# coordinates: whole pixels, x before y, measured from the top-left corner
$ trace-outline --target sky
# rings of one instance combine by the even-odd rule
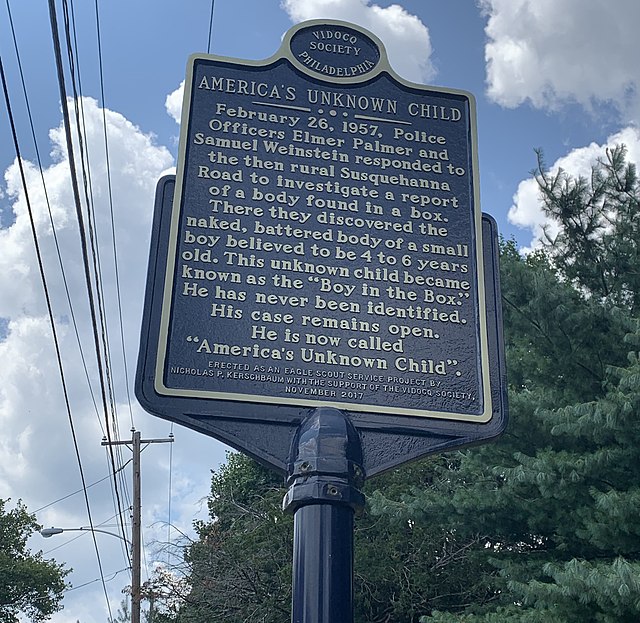
[[[181,87],[189,54],[205,52],[241,59],[265,59],[277,51],[283,34],[296,22],[324,17],[349,21],[369,29],[384,42],[393,69],[404,78],[422,84],[469,91],[476,97],[481,208],[496,219],[501,235],[515,239],[523,252],[536,246],[544,221],[531,172],[536,166],[535,149],[542,148],[547,167],[583,176],[610,145],[625,143],[634,162],[640,162],[640,68],[635,55],[640,8],[638,0],[405,0],[396,3],[366,0],[216,0],[209,41],[210,0],[99,2],[101,61],[99,56],[94,2],[75,2],[75,19],[83,114],[95,206],[95,227],[99,240],[102,278],[120,439],[129,439],[132,426],[146,439],[166,439],[173,433],[176,442],[148,445],[142,454],[143,580],[156,565],[178,562],[166,547],[182,535],[193,536],[192,521],[205,519],[211,472],[224,461],[226,449],[220,442],[146,414],[134,400],[133,389],[155,185],[176,163]],[[64,399],[21,179],[4,103],[0,107],[0,424],[0,499],[22,500],[42,525],[75,528],[89,524],[74,437],[87,486],[93,525],[109,532],[118,532],[107,453],[100,443],[105,433],[101,410],[95,406],[100,396],[68,164],[47,4],[44,0],[8,0],[42,168],[38,167],[6,5],[0,7],[0,49],[59,340],[73,425],[73,434]],[[73,568],[63,610],[53,617],[54,623],[102,623],[115,614],[131,576],[121,540],[97,533],[103,586],[93,543],[88,533],[71,532],[45,540],[37,534],[28,546]],[[122,504],[126,509],[131,500],[131,451],[120,446]],[[107,129],[108,159],[105,150],[104,123]]]

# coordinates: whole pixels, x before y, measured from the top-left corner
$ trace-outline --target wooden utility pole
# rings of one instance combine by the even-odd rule
[[[141,439],[140,432],[133,430],[132,439],[133,463],[132,471],[133,487],[132,543],[132,590],[131,594],[132,606],[132,619],[131,623],[140,623],[141,585]]]
[[[141,433],[132,428],[132,441],[102,441],[102,446],[126,445],[131,447],[133,456],[132,468],[133,472],[133,501],[132,524],[132,574],[131,597],[131,623],[140,623],[141,619],[141,452],[143,444],[162,443],[170,443],[174,441],[173,435],[164,439],[141,439]]]

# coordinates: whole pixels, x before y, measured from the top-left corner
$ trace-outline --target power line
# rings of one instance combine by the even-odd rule
[[[108,479],[112,479],[112,475],[110,472],[108,475],[86,486],[86,488],[80,489],[55,500],[33,511],[34,514],[39,512],[56,504],[67,499],[101,483]],[[126,463],[119,467],[118,470],[120,472],[131,462],[130,458]]]
[[[86,359],[83,352],[76,320],[70,295],[64,267],[61,256],[60,249],[57,238],[57,234],[53,217],[45,180],[42,163],[35,134],[35,130],[33,124],[33,117],[31,113],[31,109],[25,83],[24,75],[15,33],[11,11],[8,0],[6,2],[14,45],[16,52],[20,74],[30,125],[39,166],[40,175],[42,180],[44,193],[49,214],[55,244],[58,255],[58,259],[61,270],[72,318],[74,323],[74,327],[83,365],[89,388],[96,412],[97,412],[97,407],[88,374],[86,363]],[[121,529],[124,535],[124,525],[122,525],[122,516],[123,514],[121,505],[118,498],[118,515],[121,521]],[[83,143],[82,135],[80,132],[80,121],[78,118],[78,136],[81,147]],[[101,569],[101,563],[97,544],[94,538],[94,545],[98,559],[99,566]],[[70,52],[70,66],[73,72],[74,63],[72,54]],[[73,171],[73,153],[70,151],[70,164]],[[115,479],[115,474],[121,471],[122,467],[116,470],[115,465],[112,464]],[[23,177],[23,183],[25,186],[25,193],[29,200],[26,184],[26,179]],[[76,115],[78,115],[77,103],[81,99],[76,96],[74,100],[76,103]],[[82,126],[84,129],[84,109],[82,115]],[[89,520],[92,524],[90,509],[88,506]],[[52,311],[50,308],[52,327],[53,325],[53,316]],[[82,490],[87,497],[86,485]],[[84,165],[84,156],[83,158],[83,169],[86,177],[86,171]],[[19,164],[22,166],[22,161],[18,155]],[[68,14],[66,14],[67,22],[68,27]],[[85,484],[84,477],[82,479],[84,486]],[[79,73],[78,75],[78,82],[80,83]],[[89,199],[87,196],[87,202],[89,206]],[[74,437],[74,441],[77,445],[77,441]],[[63,98],[65,105],[67,101]],[[66,112],[66,106],[63,111]],[[37,237],[35,240],[37,246]],[[86,499],[87,505],[88,505],[88,499]],[[74,92],[75,90],[75,82],[74,84]],[[85,186],[85,194],[86,192],[86,184]],[[65,390],[66,388],[63,384]],[[68,36],[68,28],[67,29]],[[45,286],[46,289],[46,281]]]
[[[101,581],[101,578],[96,578],[98,579],[91,580],[84,583],[65,590],[65,594],[84,587],[90,585],[99,581]],[[131,570],[128,566],[127,568],[122,569],[112,573],[110,577],[104,581],[109,582],[116,578],[120,573]]]
[[[9,121],[22,183],[33,237],[37,260],[46,302],[60,376],[63,389],[63,394],[67,413],[71,430],[74,447],[84,491],[84,495],[87,513],[90,524],[93,525],[90,505],[86,488],[86,482],[79,449],[78,441],[73,420],[60,349],[46,277],[36,230],[27,182],[22,159],[4,70],[4,66],[0,56],[0,74]],[[97,542],[94,535],[94,545],[97,557],[100,574],[103,581],[103,588],[108,607],[111,614]]]
[[[58,25],[55,4],[55,0],[49,0],[49,8],[52,34],[56,63],[58,82],[62,104],[63,121],[74,201],[80,237],[86,289],[89,303],[95,350],[99,376],[101,393],[101,401],[103,405],[107,438],[112,439],[107,406],[107,389],[105,379],[109,376],[102,361],[96,306],[91,279],[88,248],[77,174],[71,129],[71,125],[67,103],[67,94],[65,82],[60,41],[58,35]],[[114,486],[116,494],[118,508],[121,508],[118,491],[117,482],[114,475]],[[110,448],[110,457],[114,474],[116,470],[114,454]],[[70,51],[70,40],[68,27],[65,32],[67,37],[68,51]],[[91,233],[91,222],[89,218],[89,228]],[[74,62],[70,60],[71,70]],[[108,357],[105,351],[105,362]],[[74,89],[76,82],[72,82]],[[65,10],[66,17],[69,11]],[[64,0],[62,5],[66,7]]]
[[[107,128],[103,65],[100,22],[98,4],[97,0],[95,0],[96,29],[98,50],[100,85],[104,143],[110,213],[111,229],[113,248],[116,289],[123,363],[127,399],[132,429],[134,425],[132,403],[129,386],[129,377],[123,324],[122,306],[117,247],[114,212],[114,206],[111,175],[109,145]]]
[[[55,246],[66,296],[82,363],[90,394],[100,427],[104,430],[99,416],[97,404],[89,376],[87,364],[79,333],[77,321],[72,301],[57,234],[57,229],[54,221],[41,158],[35,131],[32,112],[26,87],[22,63],[17,41],[9,0],[5,0],[19,72],[32,137],[46,204],[50,223],[52,228],[53,241]]]
[[[105,398],[105,378],[109,388],[113,419],[111,423],[116,436],[118,423],[115,412],[110,374],[108,336],[103,335],[104,360],[102,359],[98,340],[95,335],[99,330],[92,298],[93,294],[89,273],[87,251],[86,230],[82,218],[82,207],[73,150],[72,146],[69,116],[70,103],[67,99],[60,50],[60,41],[53,37],[61,96],[69,162],[75,207],[78,214],[78,224],[83,251],[83,258],[87,288],[92,316],[92,324],[94,335],[94,344],[98,361],[99,374],[104,412],[104,418],[107,429],[106,433],[109,438],[110,425]],[[91,214],[95,215],[95,210],[91,211],[91,204],[93,200],[93,192],[91,188],[91,168],[89,164],[89,146],[87,141],[79,66],[74,63],[74,57],[70,47],[69,22],[69,15],[66,0],[62,0],[62,5],[65,10],[65,22],[67,38],[67,48],[69,56],[69,68],[72,74],[72,83],[74,87],[74,104],[76,108],[77,131],[80,144],[80,155],[83,174],[84,189],[89,219],[89,228],[93,252],[94,270],[96,262],[98,266],[95,277],[95,287],[97,291],[97,307],[101,314],[103,333],[106,329],[106,320],[104,314],[104,296],[102,292],[102,280],[99,265],[100,261],[99,254],[95,254],[94,240],[92,228]],[[100,61],[100,76],[101,82],[103,126],[104,131],[107,173],[109,184],[109,195],[116,276],[116,282],[118,289],[118,309],[119,313],[125,378],[128,376],[122,317],[122,308],[120,296],[120,285],[118,275],[117,247],[115,233],[115,221],[113,217],[113,201],[111,185],[111,170],[109,160],[109,150],[105,108],[104,85],[102,74],[102,50],[97,0],[96,1],[96,20],[98,43],[98,53]],[[44,171],[40,157],[24,82],[24,76],[20,67],[20,72],[32,130],[39,167],[50,216],[51,223],[68,300],[79,346],[86,377],[100,425],[102,426],[84,355],[67,282],[52,215],[44,177]],[[173,453],[171,449],[170,456],[169,491],[168,507],[169,519],[171,516]],[[83,488],[37,510],[42,510],[77,493],[84,492],[88,507],[87,489],[97,483],[86,486],[82,477]],[[51,28],[53,33],[58,31],[58,25],[55,13],[55,0],[49,0],[49,14],[53,13]],[[111,459],[113,472],[107,478],[113,477],[115,482],[116,474],[120,474],[128,462],[117,468],[112,454]],[[211,42],[214,6],[212,0],[209,30],[209,47]],[[78,62],[77,41],[75,37],[75,19],[72,19],[75,47],[75,58]],[[129,394],[129,385],[127,380],[126,384],[130,415],[133,423],[133,416]],[[17,54],[17,43],[12,23],[12,30]],[[75,80],[77,76],[79,96],[75,89]],[[85,153],[83,149],[83,144],[86,148],[86,162],[87,166],[85,169]],[[101,365],[103,361],[106,374],[103,374]],[[89,521],[92,525],[90,509],[88,508]],[[50,309],[51,322],[53,328],[53,315]],[[22,180],[27,194],[26,180]],[[66,387],[63,380],[63,387],[66,394]],[[5,1],[9,10],[9,0]],[[58,356],[61,367],[60,352]],[[71,420],[70,406],[68,412]],[[117,492],[117,482],[114,486]],[[73,0],[71,0],[71,7],[73,7]],[[79,458],[79,449],[76,450]],[[103,584],[104,588],[104,577],[102,577]],[[105,478],[97,482],[102,482]]]
[[[90,308],[94,339],[94,344],[99,372],[102,402],[105,409],[105,421],[107,437],[111,437],[106,409],[106,399],[104,381],[104,376],[100,354],[100,347],[97,332],[95,305],[89,273],[87,245],[80,199],[68,110],[67,105],[67,98],[58,29],[55,0],[49,0],[49,11],[52,37],[56,62],[57,74],[61,100],[71,180],[80,236],[86,285]],[[110,617],[113,618],[107,594],[95,533],[93,539],[99,563],[100,574],[103,579],[103,587]],[[112,463],[115,471],[115,463],[111,451]],[[87,484],[83,481],[83,487]],[[93,525],[91,519],[89,524]]]
[[[208,39],[207,48],[207,53],[210,54],[212,36],[213,22],[214,14],[214,10],[215,0],[211,0],[211,7],[209,25]]]
[[[110,342],[106,315],[101,262],[97,236],[96,212],[94,208],[93,191],[88,141],[82,139],[86,136],[86,127],[82,94],[82,87],[73,2],[72,0],[70,12],[67,0],[63,0],[64,28],[71,79],[81,164],[83,185],[88,218],[90,247],[93,265],[97,304],[103,350],[105,377],[114,436],[119,439],[117,411],[115,400],[115,394],[110,362]],[[115,476],[117,472],[115,457],[117,455],[117,462],[120,466],[123,460],[121,452],[117,448],[115,453],[109,452],[114,475],[113,488],[114,503],[120,517],[122,514],[122,504],[117,480]],[[120,479],[125,496],[128,497],[125,479]],[[124,526],[121,526],[121,534],[125,534]],[[107,409],[105,404],[105,418],[107,418]],[[113,213],[111,213],[112,227],[113,229]],[[71,35],[73,31],[73,46]],[[107,173],[110,180],[109,168]]]

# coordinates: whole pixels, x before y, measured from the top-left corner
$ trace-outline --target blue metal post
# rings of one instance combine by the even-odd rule
[[[283,501],[283,509],[294,513],[294,537],[292,603],[292,623],[351,623],[353,619],[353,513],[361,511],[364,506],[364,497],[359,489],[364,482],[362,452],[359,435],[346,415],[337,409],[320,407],[301,423],[293,443],[288,472],[289,489]]]

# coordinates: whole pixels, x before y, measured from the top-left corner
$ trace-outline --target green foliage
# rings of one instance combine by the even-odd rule
[[[23,504],[19,502],[14,509],[7,510],[8,500],[0,500],[0,623],[13,623],[18,621],[21,614],[33,621],[44,621],[61,608],[60,604],[66,586],[63,578],[70,572],[52,561],[44,559],[41,552],[34,554],[27,549],[26,542],[30,535],[39,529],[34,516],[29,514]]]
[[[227,462],[213,475],[209,507],[211,520],[197,524],[199,539],[188,549],[187,556],[191,589],[178,615],[161,620],[226,622],[230,623],[252,621],[275,623],[289,621],[291,601],[292,517],[282,513],[281,504],[285,491],[281,479],[243,455],[229,453]],[[417,623],[427,604],[436,604],[444,608],[460,609],[463,603],[484,601],[492,598],[474,560],[466,555],[467,550],[477,543],[477,536],[464,540],[449,532],[443,533],[439,526],[417,525],[394,516],[377,516],[367,510],[355,521],[355,622],[360,623]],[[376,480],[371,486],[381,487],[398,501],[407,488],[407,478],[417,486],[426,486],[433,480],[434,466],[448,459],[436,458],[388,474]]]
[[[432,623],[566,623],[566,619],[554,610],[523,610],[520,606],[512,605],[513,606],[499,607],[494,611],[479,615],[464,615],[460,616],[436,611],[433,615],[426,620]]]
[[[501,244],[501,277],[509,389],[510,424],[499,442],[422,461],[367,482],[368,509],[356,523],[356,622],[363,623],[622,623],[640,620],[640,522],[636,521],[640,500],[640,200],[640,190],[634,167],[627,162],[623,146],[609,151],[588,180],[545,171],[541,155],[537,177],[545,210],[560,226],[545,248],[523,258],[512,241]],[[211,520],[197,524],[199,539],[187,552],[191,590],[175,621],[278,622],[289,620],[292,521],[279,510],[284,491],[280,479],[242,456],[230,454],[228,462],[213,477],[209,508]]]
[[[442,612],[423,619],[430,622],[467,621],[471,623],[487,623],[493,621],[560,621],[571,623],[638,621],[640,617],[640,526],[638,522],[640,447],[637,422],[640,411],[640,365],[637,352],[631,354],[628,368],[612,370],[606,395],[587,403],[580,403],[552,411],[539,406],[533,415],[522,408],[527,402],[516,394],[512,403],[514,418],[530,415],[540,418],[547,436],[528,448],[510,435],[498,445],[466,453],[458,471],[456,487],[426,495],[421,491],[403,501],[417,522],[449,513],[461,535],[480,529],[487,535],[484,545],[485,556],[497,570],[493,582],[502,609],[488,612],[476,603],[467,616],[456,618]]]
[[[565,280],[561,280],[550,256],[541,251],[522,258],[511,240],[502,244],[500,261],[505,339],[509,385],[516,393],[541,387],[558,406],[591,399],[601,393],[607,365],[624,365],[628,348],[623,342],[623,336],[634,328],[627,311],[599,301],[576,289]]]
[[[292,519],[281,511],[282,491],[282,479],[244,456],[230,453],[226,462],[212,478],[211,494],[208,501],[211,521],[196,523],[199,540],[188,549],[186,557],[190,572],[189,578],[192,588],[178,617],[178,621],[189,621],[278,623],[287,620],[290,613]]]
[[[439,486],[403,496],[402,511],[417,523],[447,522],[460,537],[480,532],[486,537],[475,553],[495,568],[489,578],[497,599],[491,604],[472,603],[463,616],[437,608],[422,620],[437,623],[472,623],[515,622],[610,623],[640,620],[640,529],[638,522],[640,447],[638,420],[640,415],[639,308],[639,190],[634,167],[625,163],[624,147],[609,151],[606,160],[596,165],[590,180],[574,179],[562,172],[552,176],[540,169],[537,174],[546,210],[561,226],[546,248],[528,258],[520,257],[512,243],[503,243],[501,262],[511,421],[502,441],[460,454],[458,467],[439,480]]]
[[[433,487],[435,475],[446,473],[451,467],[451,458],[433,457],[376,478],[365,487],[369,503],[364,515],[356,521],[355,544],[355,622],[360,623],[417,623],[421,614],[436,607],[460,612],[467,603],[486,603],[494,598],[493,592],[486,587],[485,575],[492,567],[467,554],[482,540],[479,534],[460,535],[439,523],[415,522],[402,511],[396,512],[395,507],[403,505],[402,499],[410,487],[420,491]],[[384,490],[387,512],[380,512],[378,490]]]
[[[593,167],[590,179],[582,177],[575,178],[561,170],[553,175],[547,173],[540,151],[536,175],[545,212],[561,226],[558,235],[548,237],[554,260],[561,274],[581,289],[585,289],[593,296],[630,310],[636,317],[640,311],[640,224],[638,217],[640,190],[635,165],[626,161],[627,151],[623,145],[606,151],[606,157]]]

